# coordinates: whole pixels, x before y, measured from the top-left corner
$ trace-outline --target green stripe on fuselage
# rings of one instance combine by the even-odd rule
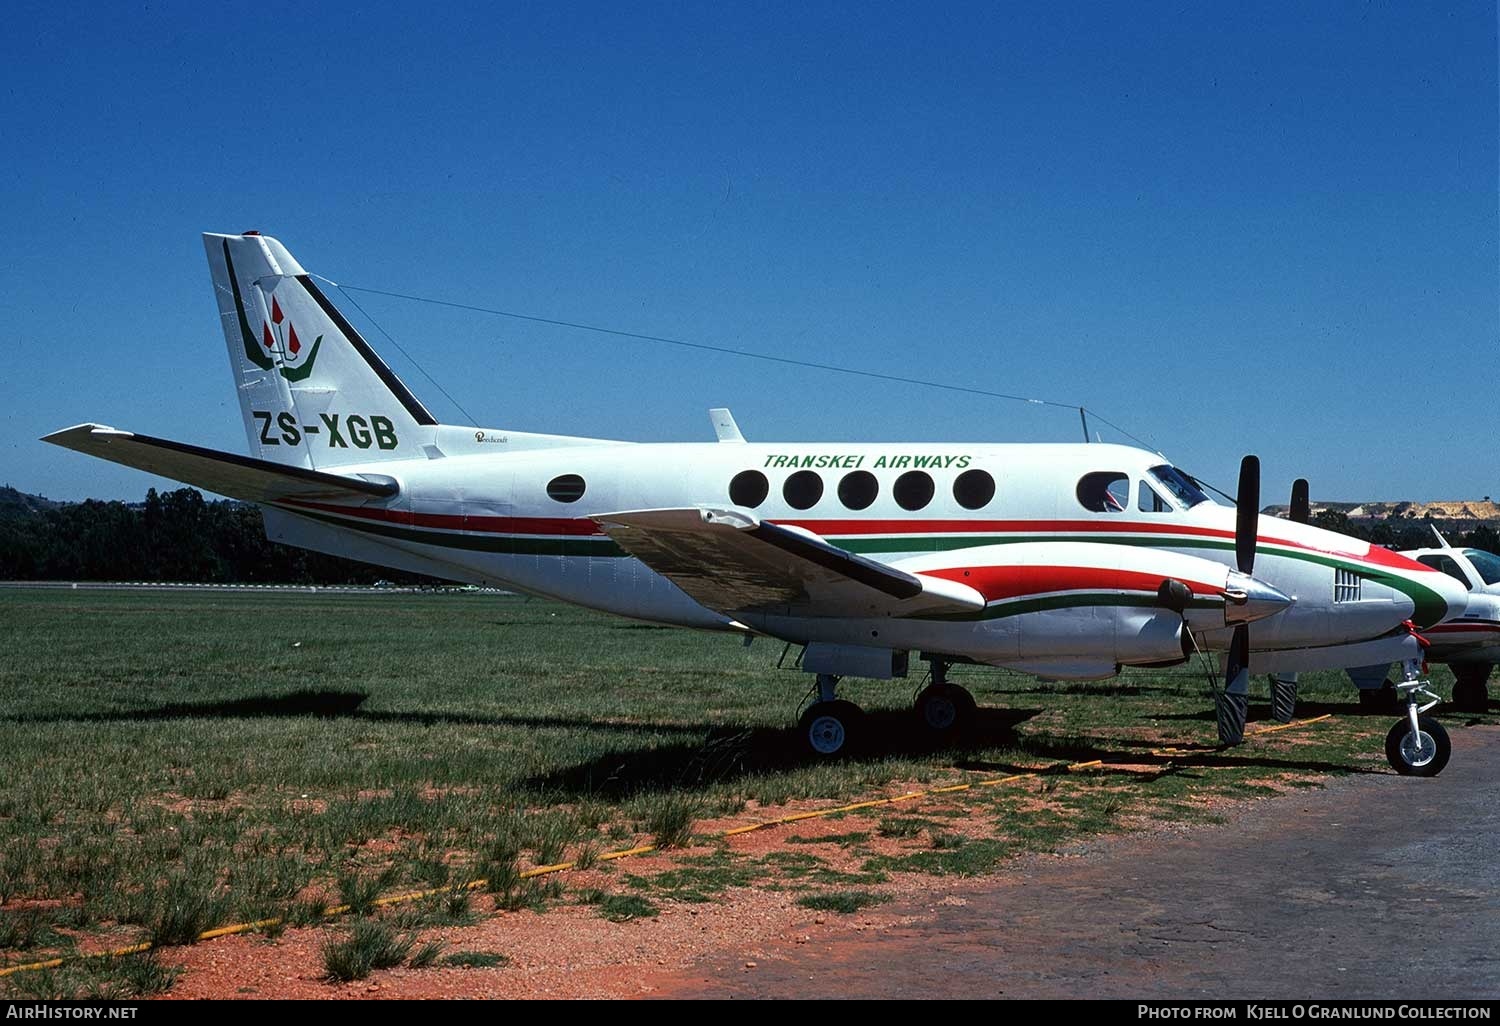
[[[343,528],[435,546],[501,554],[524,555],[622,557],[628,554],[608,537],[569,537],[539,538],[492,534],[438,532],[404,525],[350,520],[296,508],[280,509]],[[874,538],[855,536],[826,538],[830,543],[853,553],[914,553],[950,551],[977,546],[1059,541],[1181,549],[1234,550],[1233,541],[1207,538],[1113,537],[1102,538],[1098,535],[915,535],[903,537]],[[1437,623],[1448,613],[1447,604],[1437,592],[1404,576],[1372,568],[1369,564],[1307,551],[1267,548],[1264,553],[1350,571],[1407,595],[1414,603],[1414,619],[1422,628]],[[1101,601],[1096,604],[1139,604],[1138,600],[1115,595],[1122,601]],[[964,614],[969,618],[992,618],[1013,613],[990,614],[988,609],[982,614]],[[1077,603],[1063,602],[1059,605],[1036,607],[1055,608]],[[1028,600],[1048,603],[1053,599]]]

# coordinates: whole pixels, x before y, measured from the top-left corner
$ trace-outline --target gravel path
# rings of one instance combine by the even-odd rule
[[[734,949],[648,981],[652,997],[1387,998],[1494,998],[1500,995],[1500,767],[1500,726],[1453,729],[1454,757],[1441,777],[1431,780],[1374,775],[1338,781],[1323,789],[1249,806],[1223,825],[1097,843],[1078,857],[1026,859],[1001,876],[944,887],[882,908],[881,921],[819,931],[799,944],[783,941]]]

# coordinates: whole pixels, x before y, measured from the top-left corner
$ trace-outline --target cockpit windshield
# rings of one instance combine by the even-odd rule
[[[1500,556],[1483,550],[1473,549],[1463,549],[1463,554],[1467,557],[1486,585],[1493,585],[1500,581]]]
[[[1150,475],[1166,489],[1185,508],[1189,509],[1202,502],[1209,501],[1208,496],[1186,475],[1174,467],[1165,464],[1151,468]]]

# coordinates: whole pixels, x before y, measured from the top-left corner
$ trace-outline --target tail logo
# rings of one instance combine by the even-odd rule
[[[271,298],[270,321],[263,321],[261,345],[266,354],[287,380],[295,382],[304,380],[311,374],[323,336],[318,334],[310,347],[306,348],[298,336],[293,322],[285,317],[274,294]],[[299,359],[305,348],[307,356]]]
[[[301,382],[311,375],[323,336],[318,334],[310,347],[306,347],[298,336],[291,321],[285,317],[275,296],[271,297],[270,321],[263,320],[262,331],[258,340],[251,330],[227,240],[222,247],[236,310],[245,356],[253,364],[263,370],[277,369],[288,381]],[[307,355],[301,356],[305,347]]]

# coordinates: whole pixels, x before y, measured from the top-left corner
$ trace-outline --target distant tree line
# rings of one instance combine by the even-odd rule
[[[1313,515],[1311,522],[1316,526],[1366,540],[1374,544],[1401,550],[1434,547],[1437,543],[1430,520],[1389,517],[1374,521],[1351,521],[1347,514],[1332,510],[1325,510]],[[1454,528],[1438,525],[1448,543],[1456,547],[1469,547],[1500,553],[1500,531],[1487,524],[1479,524],[1461,533]]]
[[[411,584],[432,583],[433,579],[272,543],[265,538],[260,510],[253,505],[229,500],[206,501],[196,489],[185,488],[159,493],[152,488],[142,504],[92,500],[76,503],[56,503],[7,488],[0,489],[0,580],[75,580],[243,583],[370,584],[380,580]],[[1432,546],[1436,542],[1427,521],[1391,518],[1370,523],[1352,521],[1341,511],[1322,511],[1313,517],[1315,525],[1393,548],[1408,549]],[[1486,524],[1447,538],[1454,545],[1500,552],[1500,532]]]
[[[433,579],[268,542],[259,509],[253,505],[229,500],[207,501],[196,489],[184,488],[160,493],[152,488],[142,504],[92,500],[76,503],[53,503],[6,488],[0,494],[0,579],[17,580],[158,581],[220,583],[371,584],[379,580],[410,584],[431,583]]]

